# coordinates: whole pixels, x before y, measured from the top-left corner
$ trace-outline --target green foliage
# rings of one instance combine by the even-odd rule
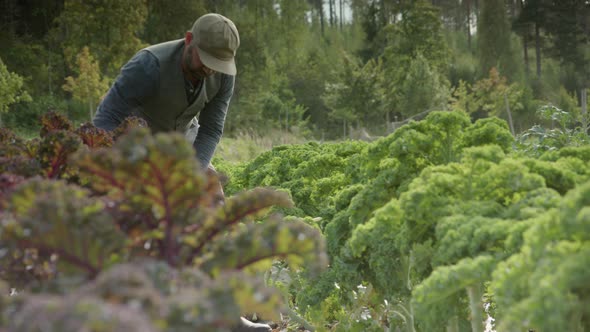
[[[142,39],[151,44],[155,44],[176,39],[184,38],[184,32],[189,31],[196,19],[202,15],[207,13],[203,0],[190,0],[178,1],[172,6],[167,1],[161,0],[149,0],[147,3],[147,13],[148,13],[142,35]]]
[[[0,33],[0,37],[3,47],[0,51],[0,55],[6,66],[16,73],[24,79],[24,87],[34,100],[37,100],[39,95],[51,95],[59,92],[59,87],[63,81],[64,73],[64,69],[63,60],[60,55],[61,51],[56,49],[56,45],[45,42],[42,35],[37,36],[13,34],[3,29]],[[49,25],[50,21],[45,22]],[[48,25],[45,29],[49,29]]]
[[[265,290],[261,281],[239,273],[229,273],[219,278],[212,279],[197,269],[188,267],[177,271],[164,264],[152,260],[139,263],[117,265],[101,273],[97,278],[83,286],[71,289],[64,295],[29,295],[18,297],[7,306],[7,312],[11,313],[8,326],[11,330],[28,331],[36,331],[41,328],[47,331],[78,331],[88,329],[95,331],[185,331],[204,330],[229,331],[236,324],[243,307],[268,315],[274,313],[267,308],[281,308],[277,294]]]
[[[445,109],[449,95],[448,83],[444,77],[437,73],[431,66],[422,54],[418,53],[415,59],[412,59],[402,80],[398,92],[399,110],[406,118],[420,112],[430,110],[440,110]]]
[[[509,130],[508,125],[506,122],[496,117],[478,119],[473,125],[466,129],[463,138],[465,146],[481,146],[492,143],[500,147],[504,152],[508,152],[512,150],[515,140]]]
[[[109,86],[106,78],[101,76],[99,67],[99,63],[95,61],[93,57],[90,53],[89,48],[85,46],[77,56],[76,64],[77,63],[76,71],[78,75],[75,77],[70,76],[66,77],[65,82],[66,82],[62,87],[65,91],[70,92],[75,100],[85,103],[88,107],[90,117],[89,118],[89,122],[93,117],[93,111],[96,107],[99,100],[107,91]]]
[[[547,121],[551,121],[553,129],[547,129],[540,125],[536,125],[526,131],[519,136],[519,149],[531,155],[537,156],[546,151],[550,151],[569,146],[582,146],[588,144],[590,137],[587,132],[588,128],[584,128],[578,123],[586,123],[580,118],[583,116],[573,114],[565,111],[553,105],[546,105],[538,109],[537,113],[540,118]]]
[[[323,240],[317,230],[300,220],[285,221],[279,217],[265,219],[265,211],[272,206],[291,206],[288,195],[269,189],[259,188],[230,197],[221,206],[216,195],[219,178],[200,169],[192,148],[179,133],[151,135],[144,122],[130,119],[111,135],[88,124],[76,129],[62,116],[52,113],[43,118],[40,139],[25,141],[4,129],[0,136],[0,165],[3,169],[0,185],[0,244],[0,278],[28,293],[9,302],[3,314],[17,318],[10,320],[9,328],[32,332],[43,325],[53,331],[75,331],[86,328],[108,331],[151,326],[148,330],[230,329],[245,312],[253,310],[268,317],[277,318],[281,296],[265,287],[258,274],[269,267],[273,259],[285,260],[294,269],[306,269],[307,273],[316,274],[327,266]],[[155,260],[162,265],[158,280],[149,281],[143,271],[145,259]],[[139,268],[120,265],[127,262],[139,263]],[[13,166],[29,164],[29,168]],[[50,315],[57,311],[65,314]]]
[[[39,131],[40,118],[46,113],[51,112],[57,112],[63,114],[67,114],[69,118],[78,120],[76,115],[69,111],[69,106],[66,100],[59,97],[48,95],[37,95],[33,101],[26,103],[13,104],[12,111],[6,114],[3,118],[6,127],[10,128],[22,136],[27,137],[34,137]],[[87,115],[83,118],[87,119]]]
[[[384,29],[388,39],[387,45],[384,51],[384,68],[386,80],[384,88],[387,92],[385,99],[388,108],[402,114],[407,117],[435,108],[443,108],[448,92],[446,75],[448,67],[449,50],[442,32],[442,24],[437,9],[426,1],[418,1],[405,6],[401,12],[402,18],[399,22]]]
[[[333,84],[327,84],[325,88],[325,93],[322,97],[326,105],[331,111],[330,116],[337,120],[347,123],[356,123],[365,126],[383,121],[385,114],[384,101],[385,93],[384,88],[385,78],[383,68],[383,64],[381,60],[371,60],[364,64],[360,63],[360,60],[345,54],[345,58],[344,64],[337,75],[341,82]]]
[[[120,251],[124,244],[124,235],[112,221],[106,209],[106,203],[91,198],[88,190],[64,182],[41,179],[33,179],[22,184],[13,190],[7,199],[6,209],[2,213],[2,227],[1,232],[2,248],[7,254],[2,258],[4,268],[0,277],[15,287],[21,288],[35,280],[40,284],[43,280],[54,278],[58,272],[69,274],[74,269],[92,277],[109,261],[111,256]]]
[[[408,295],[408,285],[412,281],[408,280],[409,261],[402,256],[399,249],[400,248],[396,234],[402,232],[403,220],[403,213],[397,200],[392,200],[375,211],[374,216],[366,222],[355,228],[347,244],[351,255],[366,262],[368,266],[367,280],[386,298],[390,298]],[[378,237],[381,241],[373,241]]]
[[[459,31],[446,29],[445,34],[450,50],[451,56],[448,77],[452,87],[458,87],[461,81],[465,81],[471,83],[473,83],[477,77],[478,67],[478,60],[472,49],[470,42],[471,35],[470,37],[463,31]]]
[[[511,331],[521,328],[541,328],[555,330],[583,331],[590,326],[589,315],[587,308],[588,294],[588,237],[588,202],[589,184],[585,183],[567,194],[559,206],[545,215],[540,215],[534,226],[525,233],[524,244],[521,251],[502,264],[494,271],[492,288],[496,295],[498,327],[498,331]]]
[[[519,83],[507,84],[506,77],[500,76],[499,72],[493,67],[489,72],[489,78],[482,79],[478,81],[472,86],[465,82],[461,81],[458,87],[454,90],[452,104],[453,109],[464,111],[470,114],[474,114],[480,117],[485,116],[507,117],[507,108],[512,112],[517,113],[523,110],[522,99],[524,91],[522,86]]]
[[[107,193],[117,208],[123,222],[130,211],[149,222],[127,227],[129,232],[141,231],[142,235],[133,236],[134,246],[143,247],[147,244],[157,257],[166,261],[174,267],[183,262],[190,262],[208,252],[212,259],[205,259],[206,271],[222,268],[244,268],[261,260],[277,256],[286,258],[316,247],[306,242],[314,237],[312,233],[306,234],[296,231],[297,223],[288,223],[284,229],[269,223],[265,223],[252,230],[239,231],[230,238],[225,238],[224,232],[237,225],[244,218],[251,216],[272,205],[289,206],[289,199],[284,195],[263,189],[243,193],[231,198],[221,207],[216,207],[213,192],[218,179],[212,176],[205,178],[200,172],[191,146],[185,143],[180,135],[169,136],[161,135],[152,136],[145,130],[133,131],[115,144],[112,150],[97,150],[93,152],[83,152],[75,158],[83,176],[88,176],[88,183],[95,191]],[[232,243],[244,245],[250,243],[252,248],[256,248],[249,256],[244,249],[233,251],[241,254],[239,261],[227,251]],[[283,253],[277,243],[288,244],[291,237],[302,237],[301,248],[292,244],[289,253]],[[254,231],[259,228],[262,233],[258,236],[273,241],[268,244],[268,252],[263,252],[260,240],[255,241]],[[273,234],[280,234],[291,229],[293,234],[275,238],[269,237]],[[225,244],[210,248],[216,241],[220,241]],[[131,176],[136,181],[128,181]],[[316,261],[321,265],[323,260]]]
[[[504,121],[497,118],[485,118],[472,123],[465,112],[432,112],[422,121],[409,123],[387,137],[357,146],[352,142],[333,145],[293,145],[273,149],[233,173],[233,181],[247,187],[265,183],[289,190],[301,212],[310,218],[319,216],[331,261],[330,269],[316,278],[301,276],[292,292],[293,300],[311,321],[337,331],[334,320],[350,329],[358,328],[332,304],[339,299],[349,315],[357,309],[355,301],[348,296],[360,284],[367,284],[374,290],[372,304],[387,300],[390,306],[379,307],[367,304],[364,308],[374,316],[368,321],[359,320],[368,331],[380,325],[377,320],[384,319],[388,328],[441,331],[458,326],[483,331],[484,303],[482,297],[487,285],[496,283],[495,274],[526,246],[526,234],[539,223],[539,218],[548,214],[562,203],[562,196],[590,179],[586,163],[590,155],[585,147],[555,149],[536,159],[513,152],[515,141]],[[498,306],[507,294],[493,292],[485,297],[485,305]],[[346,158],[340,160],[338,152],[346,151]],[[318,192],[317,200],[309,200],[313,192]],[[528,273],[520,271],[524,281]]]
[[[548,55],[560,61],[565,67],[569,67],[572,71],[569,76],[572,81],[570,89],[577,91],[588,88],[590,73],[588,69],[590,63],[589,48],[587,41],[587,31],[584,27],[588,20],[582,17],[586,17],[590,11],[590,7],[587,3],[576,1],[571,2],[559,3],[543,2],[539,4],[533,4],[541,7],[532,9],[541,9],[542,13],[541,18],[543,20],[542,25],[550,40],[548,51]]]
[[[23,78],[17,74],[8,71],[6,66],[0,57],[0,126],[2,126],[1,115],[9,111],[9,106],[15,103],[31,101],[32,100],[28,93],[24,90],[23,83]]]
[[[19,134],[41,128],[41,135],[29,141],[0,128],[0,275],[11,283],[0,282],[2,294],[22,285],[27,296],[0,299],[0,325],[12,330],[228,330],[245,308],[269,316],[280,308],[277,293],[268,292],[251,273],[268,268],[273,257],[288,260],[290,267],[309,267],[292,273],[296,282],[289,287],[290,300],[319,330],[368,331],[378,330],[439,331],[482,330],[482,303],[491,309],[499,331],[542,329],[572,331],[588,329],[587,293],[587,182],[590,178],[587,119],[582,118],[577,96],[588,86],[587,3],[526,1],[521,11],[516,2],[490,1],[422,1],[361,0],[343,1],[353,9],[349,22],[320,1],[182,1],[172,6],[162,0],[92,3],[65,0],[61,5],[10,0],[1,13],[0,55],[11,71],[0,78],[20,77],[20,89],[34,96],[32,103],[12,102],[2,119]],[[150,136],[135,118],[110,135],[86,123],[79,127],[54,114],[44,115],[42,127],[35,121],[51,109],[80,122],[90,106],[61,100],[63,76],[77,76],[75,57],[86,45],[102,66],[99,73],[113,78],[122,64],[144,45],[181,37],[202,12],[220,12],[236,21],[242,40],[237,63],[239,72],[225,133],[259,132],[277,128],[284,136],[265,146],[292,143],[285,136],[308,134],[310,129],[323,139],[345,135],[349,128],[363,126],[373,134],[382,132],[391,116],[411,116],[427,109],[444,109],[450,81],[454,89],[451,112],[436,112],[373,142],[279,146],[251,162],[235,165],[218,159],[219,169],[229,177],[226,193],[237,194],[220,207],[207,197],[219,181],[192,169],[191,152],[178,137]],[[523,79],[515,50],[518,45],[531,63],[538,59],[538,77]],[[331,262],[328,272],[313,275],[325,261],[317,228],[323,232]],[[269,208],[300,217],[287,220],[263,217]],[[522,41],[510,33],[508,13],[521,16],[515,24]],[[159,263],[118,264],[146,256]],[[118,241],[99,244],[102,230]],[[497,117],[508,118],[507,107],[513,113],[511,127]],[[512,134],[535,125],[515,141]],[[248,149],[248,156],[258,155],[263,149]],[[248,190],[262,185],[278,188]]]
[[[138,34],[142,29],[147,16],[147,6],[145,0],[114,1],[100,2],[87,2],[76,0],[67,0],[64,4],[64,8],[57,20],[57,27],[52,33],[50,39],[62,46],[66,62],[70,68],[76,68],[75,61],[76,56],[86,45],[102,65],[102,71],[108,76],[113,77],[127,60],[136,52],[147,45],[138,38]]]
[[[478,52],[481,74],[488,73],[491,69],[495,67],[501,72],[503,76],[508,76],[513,81],[518,79],[518,67],[516,63],[515,48],[512,44],[511,31],[504,2],[500,0],[490,0],[482,3],[480,15],[477,22],[478,40]]]
[[[429,63],[431,63],[434,71],[440,74],[444,74],[447,70],[449,54],[449,50],[442,32],[442,25],[438,9],[426,1],[417,1],[404,6],[400,14],[404,17],[396,24],[385,29],[389,29],[388,34],[389,42],[385,52],[386,61],[391,61],[390,65],[402,65],[397,69],[390,67],[393,70],[399,71],[406,68],[413,58],[421,53]]]

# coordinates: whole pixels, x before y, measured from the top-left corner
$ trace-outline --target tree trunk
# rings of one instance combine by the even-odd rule
[[[466,0],[467,12],[467,32],[468,48],[471,52],[472,48],[471,29],[471,0]]]
[[[516,16],[516,2],[515,0],[511,0],[510,3],[509,7],[510,11],[511,18],[514,19]]]
[[[325,18],[323,6],[323,0],[317,0],[319,10],[320,18],[320,22],[321,32],[322,38],[324,35],[324,24]]]
[[[339,0],[339,23],[340,31],[342,31],[343,27],[343,0]]]
[[[386,10],[386,5],[384,0],[381,0],[381,7],[382,21],[382,25],[385,26],[386,26],[388,22],[387,18],[388,16]]]
[[[511,113],[507,96],[507,95],[506,91],[504,94],[504,99],[507,113],[508,119],[509,124],[512,135],[515,136],[515,131]]]
[[[6,10],[4,14],[0,16],[3,20],[5,20],[6,25],[4,25],[8,27],[8,33],[14,35],[16,30],[17,20],[14,18],[18,16],[18,10],[17,1],[15,0],[10,0],[5,3],[4,8]]]
[[[345,120],[343,120],[343,139],[346,140],[346,136],[347,132],[346,130],[347,126],[347,121]]]
[[[88,101],[88,103],[90,119],[90,122],[92,122],[93,116],[93,107],[92,102],[89,98]]]
[[[525,72],[527,77],[529,77],[530,73],[529,59],[528,54],[528,38],[526,34],[526,32],[523,36],[523,53],[525,68]]]
[[[522,37],[523,41],[523,56],[524,60],[526,77],[530,77],[530,68],[529,64],[528,47],[528,25],[526,25],[525,30]],[[519,13],[523,13],[522,12],[524,8],[524,0],[520,0],[518,1],[519,5]]]
[[[540,78],[541,76],[541,47],[540,42],[541,44],[540,37],[540,28],[538,23],[535,23],[535,45],[536,59],[536,63],[537,77]]]
[[[415,328],[414,317],[413,305],[412,305],[411,301],[408,301],[409,308],[408,321],[408,332],[416,332]]]
[[[460,331],[459,326],[459,322],[458,317],[457,315],[453,315],[449,320],[447,323],[446,332],[458,332]]]
[[[49,56],[47,57],[48,63],[47,71],[48,75],[48,91],[50,96],[53,96],[52,85],[52,77],[51,73],[52,67],[51,60],[51,56]]]
[[[587,105],[587,89],[588,88],[584,87],[581,90],[580,95],[581,99],[580,102],[581,108],[582,122],[583,130],[585,134],[588,134],[589,125],[589,121]]]
[[[483,332],[483,318],[482,311],[483,313],[482,296],[482,291],[480,285],[471,285],[473,286],[467,287],[467,291],[470,305],[471,318],[471,322],[472,332]]]
[[[285,132],[288,132],[289,130],[289,110],[290,109],[286,108],[285,125]]]
[[[328,0],[329,4],[329,18],[330,26],[334,26],[334,22],[333,7],[333,1],[335,0]]]

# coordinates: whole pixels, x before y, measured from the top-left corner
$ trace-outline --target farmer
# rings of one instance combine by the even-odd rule
[[[151,46],[139,51],[122,69],[115,82],[99,105],[93,121],[94,125],[109,131],[115,129],[127,116],[137,116],[143,118],[154,133],[175,131],[183,133],[196,149],[197,157],[203,168],[208,167],[222,134],[229,103],[233,93],[236,68],[234,57],[240,42],[238,32],[233,22],[224,16],[217,14],[207,14],[196,20],[191,30],[186,32],[184,39],[174,40]]]
[[[232,21],[220,14],[206,14],[196,20],[191,30],[186,32],[184,39],[170,41],[148,47],[140,51],[123,67],[115,82],[99,105],[93,121],[95,126],[109,131],[115,129],[127,116],[137,116],[143,118],[154,133],[180,131],[193,144],[198,159],[202,167],[211,169],[210,162],[223,131],[226,114],[233,93],[236,71],[234,58],[240,43],[239,35],[236,27]],[[265,324],[256,324],[242,318],[233,331],[239,332],[270,331],[270,327]]]

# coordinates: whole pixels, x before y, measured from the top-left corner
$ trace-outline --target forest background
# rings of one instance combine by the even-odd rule
[[[461,0],[406,1],[382,0],[252,0],[246,1],[180,0],[171,5],[164,0],[84,1],[31,1],[4,0],[0,6],[0,84],[4,92],[0,97],[0,123],[26,135],[38,132],[39,116],[49,110],[61,112],[77,123],[88,121],[121,67],[135,52],[148,45],[183,37],[196,18],[207,12],[218,12],[232,18],[240,30],[241,44],[237,58],[237,84],[226,123],[225,137],[257,138],[270,145],[305,139],[328,140],[386,135],[411,118],[418,119],[431,110],[462,109],[475,118],[496,115],[509,121],[513,133],[521,132],[542,121],[535,115],[540,106],[551,104],[575,116],[586,112],[586,99],[590,76],[590,9],[587,1]]]

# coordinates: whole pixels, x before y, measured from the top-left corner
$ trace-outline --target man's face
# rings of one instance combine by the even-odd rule
[[[211,75],[215,73],[214,71],[204,65],[201,61],[198,53],[198,49],[193,45],[189,44],[184,57],[184,70],[186,75],[190,77],[192,81],[200,80]]]

